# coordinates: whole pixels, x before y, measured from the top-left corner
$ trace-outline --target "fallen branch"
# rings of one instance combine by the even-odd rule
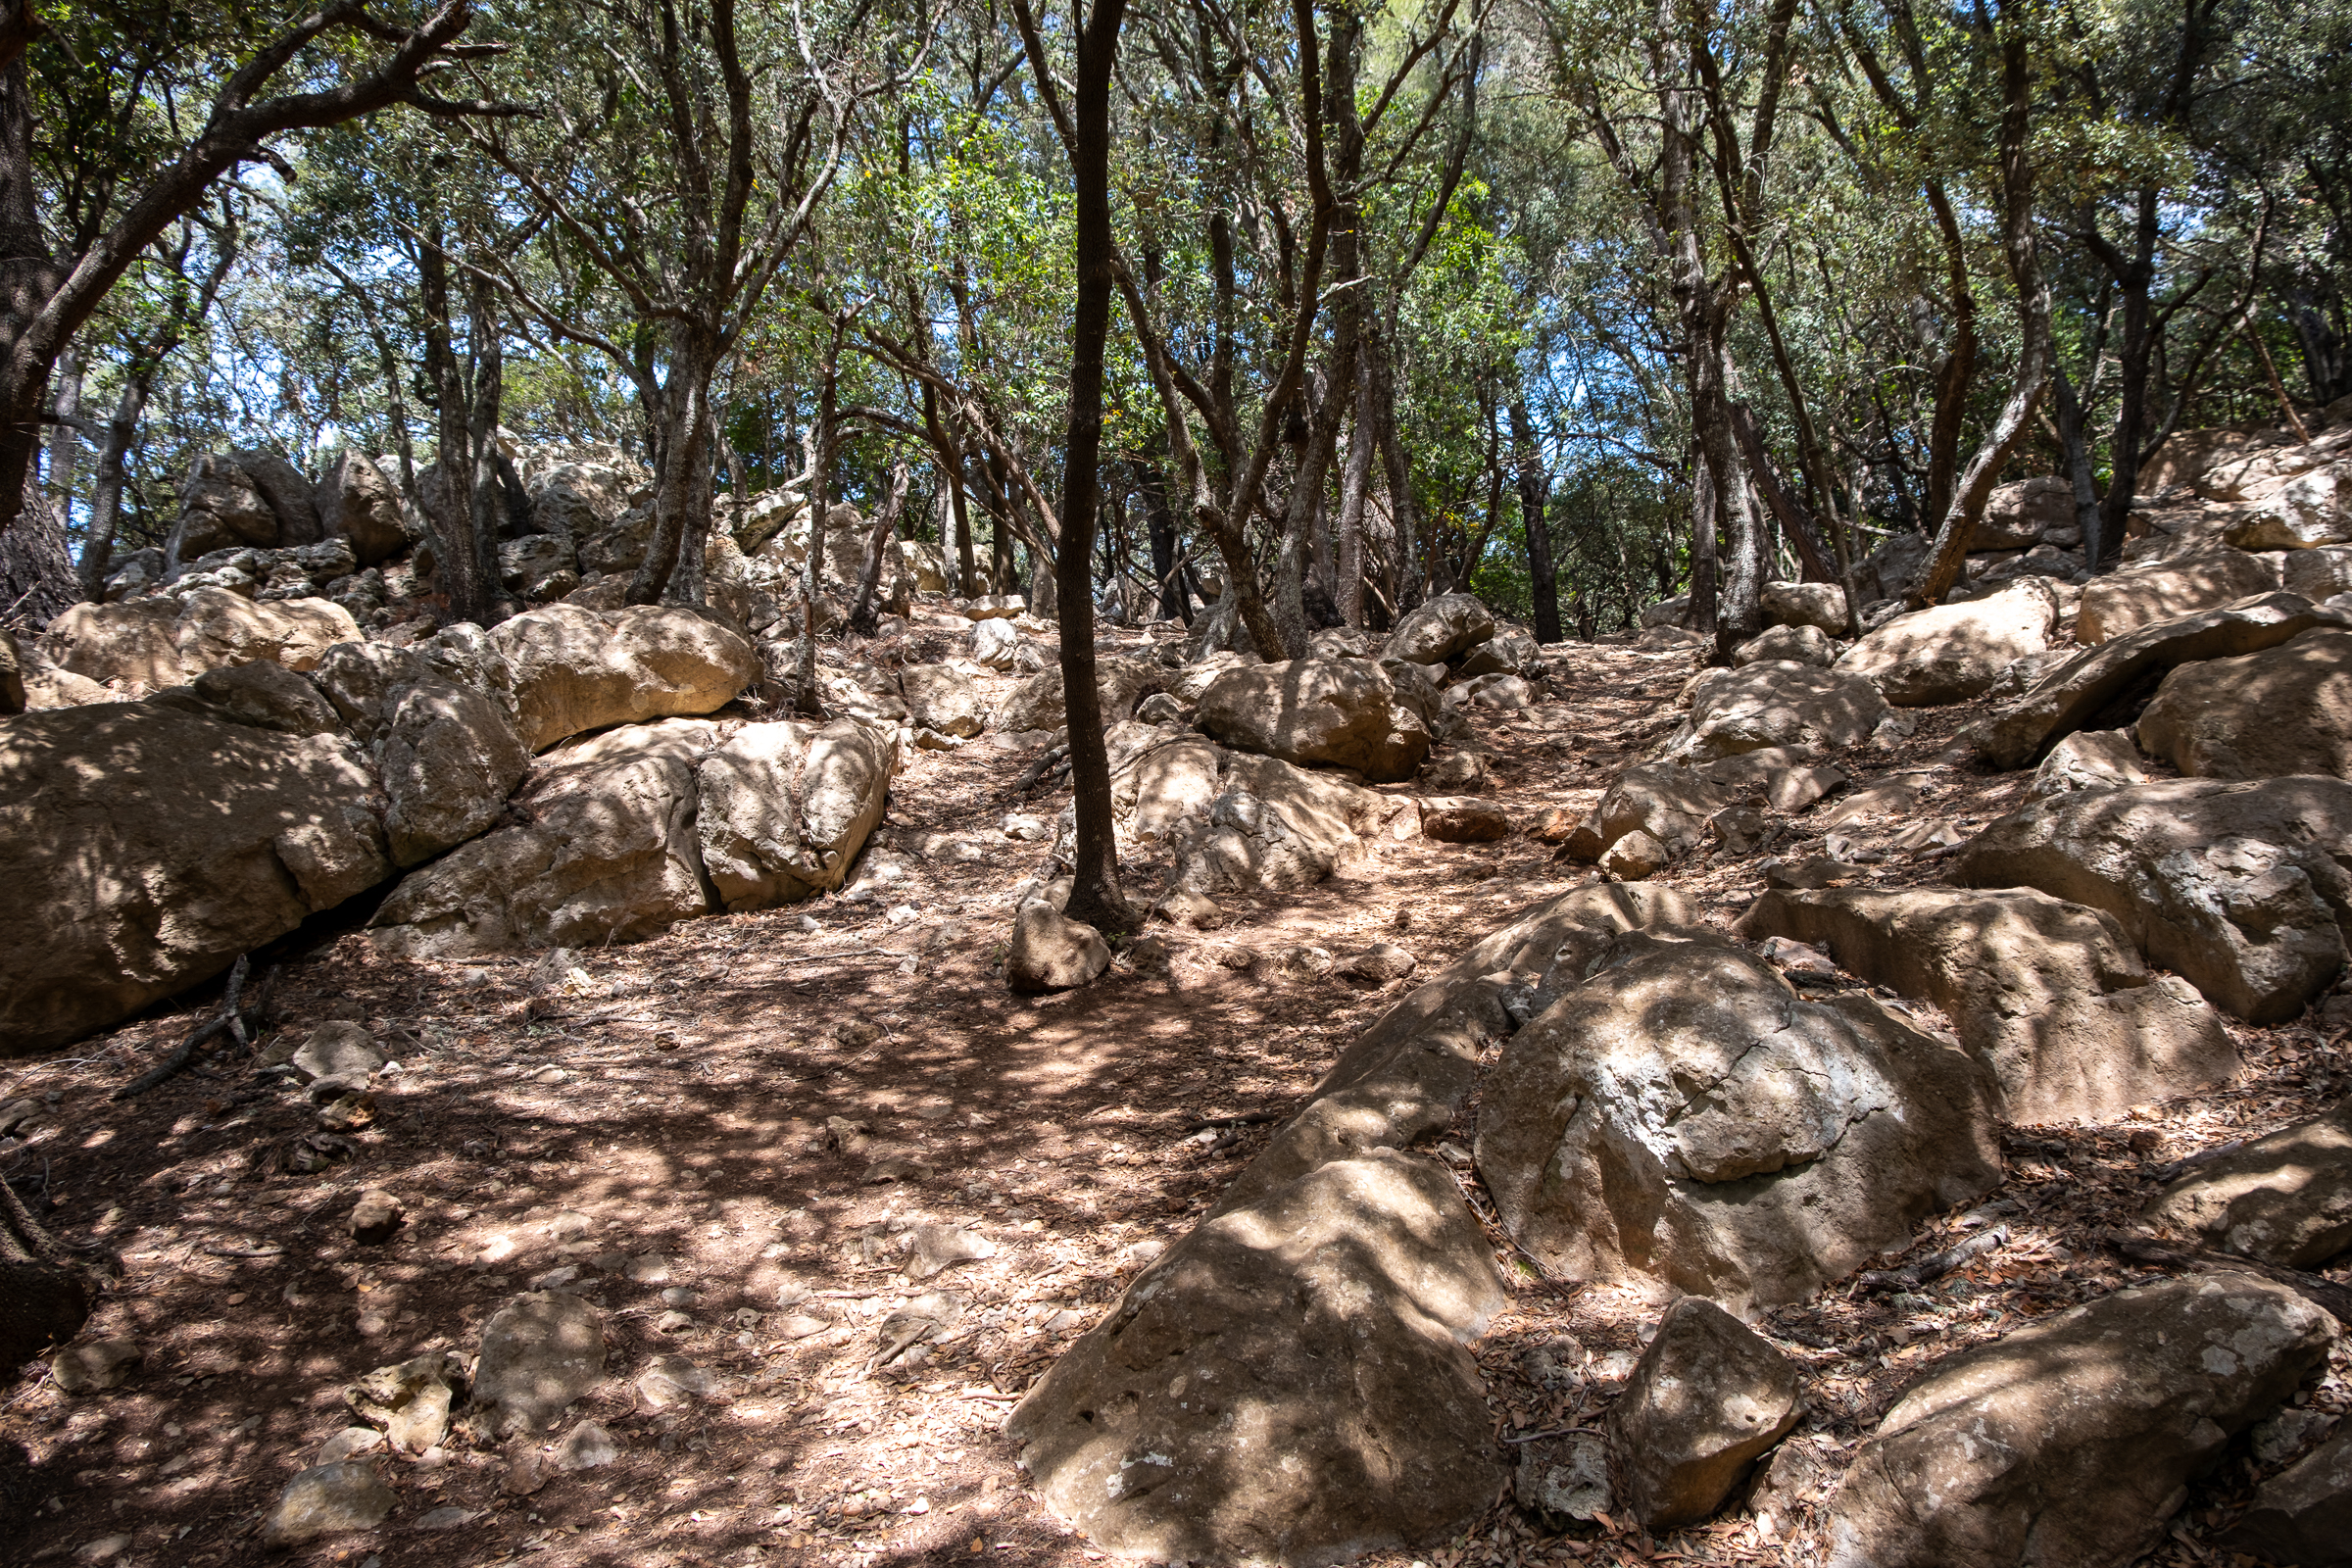
[[[1857,1289],[1873,1294],[1888,1294],[1918,1290],[1979,1256],[1998,1249],[2010,1240],[2010,1231],[2006,1225],[1997,1225],[1966,1239],[1950,1248],[1899,1269],[1865,1272],[1857,1278]]]
[[[230,1034],[240,1046],[252,1045],[246,1014],[240,1010],[240,996],[249,971],[249,956],[240,956],[231,969],[220,1012],[201,1025],[158,1065],[116,1092],[111,1098],[117,1101],[132,1098],[176,1076],[193,1062],[200,1047],[222,1032]],[[268,1004],[269,988],[275,971],[267,971],[253,1003],[251,1022],[258,1023]]]
[[[2189,1170],[2229,1155],[2242,1149],[2246,1141],[2241,1137],[2189,1154],[2149,1171],[2149,1178],[2161,1184],[2168,1184],[2179,1176]]]
[[[2173,1246],[2150,1239],[2110,1233],[2110,1242],[2120,1253],[2133,1261],[2163,1266],[2222,1269],[2250,1273],[2286,1286],[2332,1314],[2341,1323],[2352,1326],[2352,1288],[2326,1277],[2232,1254],[2194,1248]]]
[[[1068,747],[1064,744],[1049,748],[1017,779],[1013,787],[1013,794],[1026,793],[1058,764],[1067,766]]]
[[[1210,1129],[1258,1125],[1281,1120],[1291,1112],[1276,1110],[1263,1110],[1209,1118],[1187,1124],[1186,1133],[1192,1134]]]

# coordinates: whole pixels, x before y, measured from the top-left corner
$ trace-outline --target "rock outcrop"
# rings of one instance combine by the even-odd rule
[[[710,712],[731,701],[759,676],[759,662],[748,641],[713,618],[692,610],[648,606],[599,612],[568,605],[554,605],[515,615],[490,631],[491,644],[513,668],[519,730],[526,746],[536,754],[569,736],[612,725]]]
[[[1503,1480],[1476,1362],[1467,1348],[1505,1302],[1488,1248],[1448,1175],[1421,1158],[1388,1150],[1328,1163],[1199,1227],[1137,1278],[1108,1316],[1074,1345],[1015,1409],[1005,1427],[1040,1496],[1053,1513],[1114,1555],[1162,1561],[1333,1564],[1370,1551],[1431,1545],[1463,1528],[1491,1502]]]
[[[153,597],[110,605],[78,604],[51,622],[46,634],[64,669],[101,683],[118,683],[128,696],[182,684],[210,669],[268,660],[300,671],[315,667],[329,646],[360,640],[360,630],[347,609],[320,599],[293,599],[262,603],[222,589],[205,587],[180,598]]]
[[[2046,652],[2058,621],[2058,598],[2043,578],[2026,576],[1987,596],[1901,615],[1866,635],[1838,660],[1836,668],[1872,679],[1889,704],[1897,707],[1932,707],[1960,702],[1984,694],[2013,662]]]
[[[1831,1506],[1828,1562],[1835,1568],[2008,1568],[2034,1562],[2095,1568],[2132,1561],[2156,1543],[2186,1496],[2186,1484],[2216,1461],[2230,1438],[2279,1404],[2327,1356],[2332,1321],[2291,1290],[2248,1275],[2223,1273],[2123,1290],[1944,1360],[1905,1394],[1859,1450]]]
[[[1452,662],[1494,636],[1497,625],[1491,611],[1472,594],[1452,593],[1434,597],[1406,613],[1390,635],[1383,656],[1422,665],[1437,665]]]
[[[1742,938],[1784,937],[1824,948],[1852,973],[1941,1008],[1953,1021],[1962,1044],[1987,1061],[2001,1084],[2005,1118],[2025,1124],[2116,1117],[2132,1105],[2226,1081],[2239,1068],[2235,1050],[2214,1010],[2184,981],[2151,974],[2112,915],[2027,889],[1971,892],[1920,887],[1906,890],[1770,891],[1740,920]]]
[[[236,958],[387,877],[390,869],[374,781],[350,744],[338,736],[297,737],[148,704],[104,704],[17,716],[0,727],[0,876],[11,892],[0,904],[0,950],[12,956],[0,969],[0,1049],[18,1054],[61,1046],[228,968]]]
[[[2283,585],[2279,559],[2220,546],[2189,553],[2150,566],[2116,571],[2096,578],[2084,588],[2077,615],[2077,639],[2085,646],[2101,644],[2152,624],[2233,604],[2238,600],[2278,590]]]
[[[2168,674],[2135,727],[2139,745],[2192,778],[2254,779],[2299,774],[2327,774],[2352,779],[2352,628],[2327,627],[2304,632],[2283,643],[2252,654],[2181,666]]]
[[[1649,1278],[1740,1310],[1798,1299],[1908,1234],[1918,1216],[1983,1194],[2000,1180],[1994,1122],[1999,1092],[1990,1070],[1965,1052],[1916,1032],[1867,997],[1802,1003],[1770,966],[1715,936],[1675,940],[1641,933],[1616,939],[1580,984],[1564,973],[1544,982],[1565,994],[1511,1040],[1484,1086],[1475,1156],[1505,1230],[1551,1270],[1576,1279]]]
[[[1691,683],[1690,713],[1664,747],[1666,759],[1702,762],[1767,748],[1805,746],[1825,752],[1849,749],[1866,741],[1890,710],[1871,679],[1838,668],[1822,669],[1788,662],[1764,662],[1737,668],[1707,670]]]
[[[2102,712],[2179,665],[2244,655],[2281,644],[2314,628],[2352,626],[2352,616],[2282,592],[2152,624],[2081,653],[2040,678],[2023,697],[1963,732],[1963,737],[1984,759],[2000,768],[2020,768],[2036,762],[2057,741],[2078,729],[2116,727],[2100,721]]]
[[[2161,1228],[2224,1251],[2290,1268],[2319,1269],[2352,1247],[2352,1100],[2327,1114],[2294,1124],[2202,1163],[2168,1186],[2150,1205],[2145,1218]]]
[[[1392,782],[1411,777],[1432,745],[1427,716],[1401,699],[1397,687],[1381,665],[1367,660],[1307,659],[1233,668],[1216,677],[1201,695],[1195,720],[1199,727],[1225,745],[1298,764],[1324,764],[1355,769],[1372,782]]]
[[[2181,779],[2071,794],[2037,802],[1987,826],[1957,858],[1952,880],[1966,887],[2029,887],[2108,912],[2150,962],[2179,972],[2222,1009],[2262,1024],[2290,1018],[2332,982],[2345,961],[2352,921],[2352,783],[2332,778],[2299,776],[2245,783]]]

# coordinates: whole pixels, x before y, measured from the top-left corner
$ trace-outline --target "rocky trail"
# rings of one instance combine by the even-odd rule
[[[622,714],[530,613],[494,630],[512,688],[467,684],[448,631],[405,691],[508,689],[530,752],[461,830],[377,748],[415,869],[255,945],[252,1046],[116,1099],[224,1004],[220,978],[0,1074],[4,1173],[51,1231],[123,1268],[77,1339],[0,1405],[1,1491],[30,1510],[5,1560],[225,1563],[2177,1563],[2344,1561],[2352,1348],[2352,702],[2332,662],[2352,612],[2279,588],[2273,555],[2124,626],[2113,606],[2174,568],[2167,556],[2087,588],[1973,557],[1979,586],[1842,646],[1814,590],[1782,584],[1766,645],[1711,671],[1668,623],[1633,639],[1537,647],[1459,597],[1434,602],[1384,647],[1330,632],[1296,665],[1186,662],[1176,625],[1104,634],[1130,892],[1161,905],[1099,978],[1025,994],[1014,975],[1096,965],[1054,910],[1053,628],[1002,606],[910,599],[882,638],[826,645],[836,732],[785,725],[758,695],[665,698]],[[409,710],[320,654],[304,689],[396,737]],[[838,861],[780,852],[744,803],[776,765],[805,843],[846,846]],[[633,806],[654,799],[680,892],[616,850]]]

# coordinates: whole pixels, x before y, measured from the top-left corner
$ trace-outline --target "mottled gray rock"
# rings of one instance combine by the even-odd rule
[[[1067,919],[1048,904],[1031,904],[1019,909],[1004,965],[1005,984],[1016,993],[1030,994],[1072,989],[1089,984],[1108,967],[1111,953],[1096,928]]]
[[[2194,1239],[2214,1249],[2286,1267],[2317,1270],[2352,1247],[2352,1100],[2346,1100],[2324,1115],[2297,1122],[2198,1166],[2170,1184],[2149,1206],[2145,1218],[2170,1232]]]
[[[602,1311],[576,1296],[546,1292],[515,1296],[484,1326],[474,1377],[473,1404],[490,1435],[502,1437],[550,1429],[569,1404],[591,1393],[603,1377],[605,1356]]]
[[[2216,1543],[2225,1549],[2276,1563],[2293,1563],[2299,1568],[2344,1568],[2352,1563],[2352,1427],[2347,1428],[2305,1457],[2264,1484],[2246,1513]]]
[[[1796,1423],[1802,1408],[1797,1368],[1765,1340],[1709,1299],[1688,1295],[1670,1307],[1607,1417],[1625,1500],[1644,1529],[1659,1535],[1711,1516],[1743,1479],[1755,1461]]]
[[[2135,726],[2139,744],[2191,777],[2249,779],[2311,773],[2352,778],[2352,629],[2328,627],[2307,631],[2279,645],[2247,655],[2178,667],[2169,673]]]
[[[263,1539],[272,1545],[291,1545],[323,1536],[374,1529],[390,1514],[398,1499],[368,1461],[346,1460],[306,1469],[289,1481],[264,1526]]]
[[[1428,753],[1432,739],[1426,716],[1405,700],[1383,666],[1370,661],[1310,659],[1234,668],[1218,676],[1201,694],[1196,715],[1197,726],[1226,745],[1297,764],[1325,764],[1352,768],[1374,783],[1409,779]]]

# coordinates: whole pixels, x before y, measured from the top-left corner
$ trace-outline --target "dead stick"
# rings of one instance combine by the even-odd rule
[[[249,969],[249,956],[240,956],[232,968],[223,999],[223,1009],[201,1025],[161,1063],[116,1092],[112,1099],[119,1101],[134,1097],[177,1075],[192,1062],[201,1044],[225,1031],[243,1043],[249,1043],[238,1007],[241,991]],[[266,1002],[267,978],[263,990]]]

